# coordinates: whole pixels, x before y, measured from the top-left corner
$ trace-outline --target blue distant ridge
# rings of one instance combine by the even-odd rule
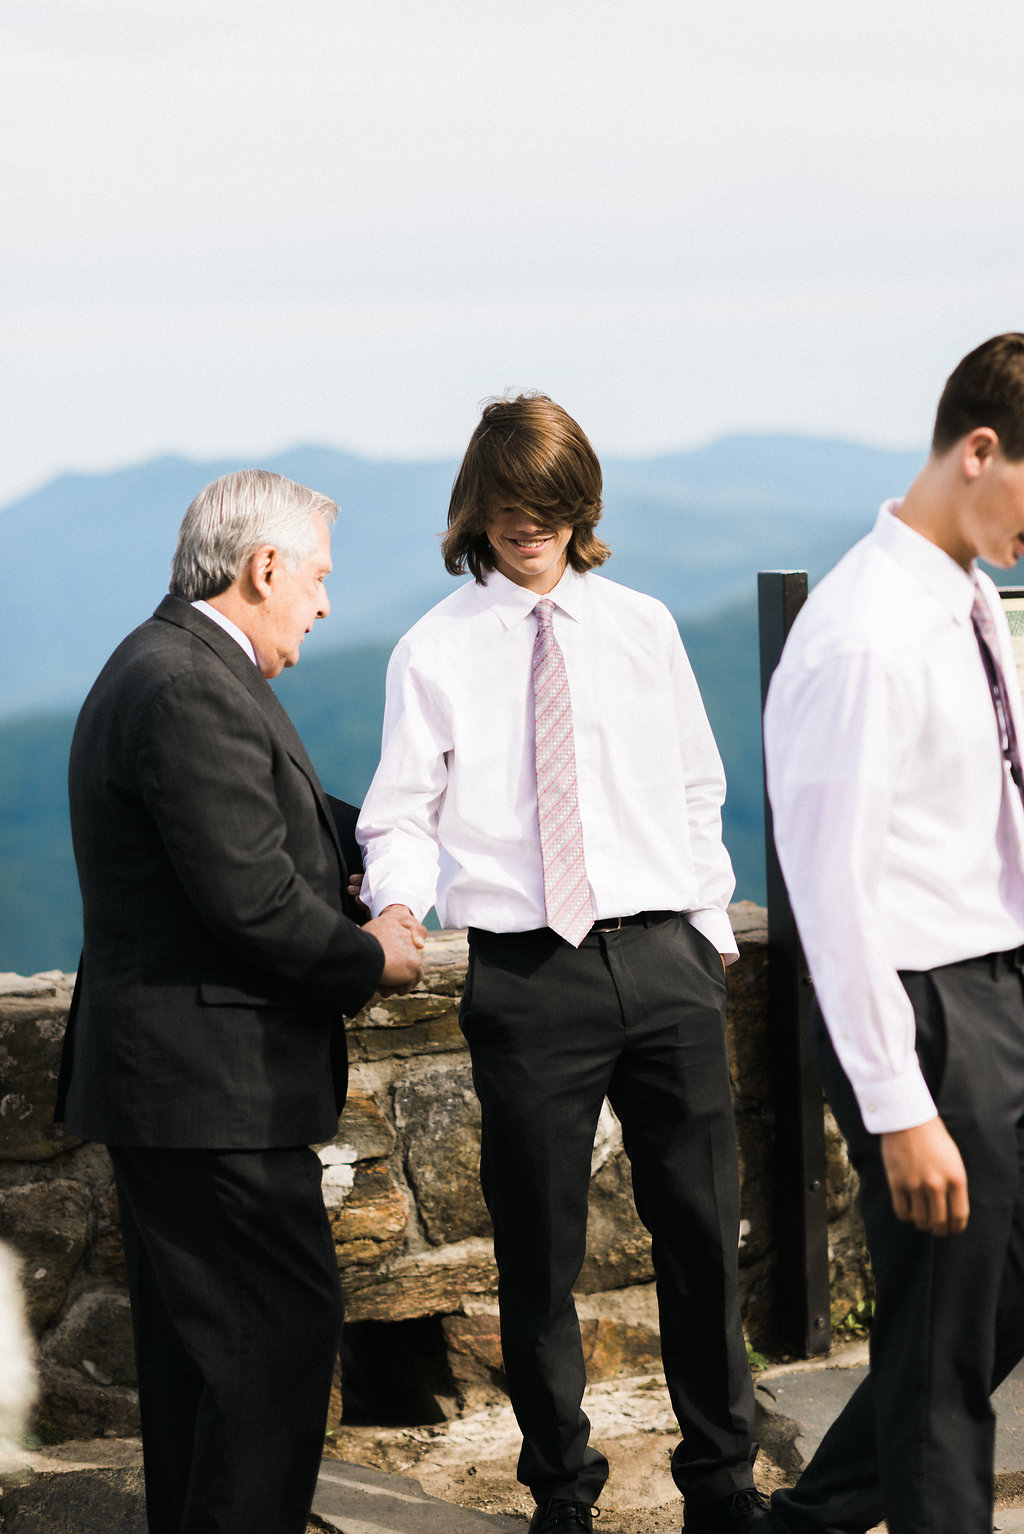
[[[880,499],[905,489],[924,455],[798,436],[731,436],[693,450],[643,459],[606,459],[604,535],[614,550],[608,576],[657,595],[678,615],[706,614],[749,593],[758,567],[806,567],[817,575],[869,526]],[[65,474],[0,511],[4,556],[0,578],[0,628],[5,664],[0,673],[0,717],[78,703],[113,646],[153,609],[166,589],[176,528],[189,501],[206,482],[240,463],[225,458],[205,462],[163,457],[107,474]],[[335,538],[334,614],[306,644],[309,653],[395,638],[453,586],[437,553],[456,463],[452,461],[371,461],[333,448],[307,444],[273,456],[259,464],[308,483],[337,499],[343,511]]]
[[[77,707],[113,646],[152,611],[166,587],[176,530],[187,503],[206,482],[239,463],[166,457],[108,474],[63,476],[0,511],[4,555],[0,585],[0,799],[0,972],[75,967],[80,943],[80,912],[67,819],[65,781],[67,752]],[[758,568],[800,568],[821,575],[871,524],[880,500],[905,490],[925,455],[794,436],[733,436],[694,450],[640,460],[606,460],[603,533],[613,550],[608,576],[659,596],[677,616],[726,765],[729,787],[724,824],[742,898],[764,899],[763,840],[756,593]],[[314,444],[279,454],[262,465],[317,487],[338,500],[343,510],[335,538],[331,617],[306,641],[302,663],[276,683],[329,790],[353,802],[362,798],[377,761],[386,663],[392,643],[425,609],[453,588],[438,553],[455,462],[374,462]]]

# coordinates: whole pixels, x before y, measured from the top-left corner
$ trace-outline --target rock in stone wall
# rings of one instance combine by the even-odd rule
[[[28,1316],[38,1339],[41,1417],[61,1431],[78,1436],[136,1431],[137,1413],[125,1280],[112,1175],[105,1149],[81,1143],[52,1124],[59,1058],[74,977],[52,972],[29,979],[0,974],[0,1234],[22,1257],[21,1274]]]
[[[74,978],[54,971],[28,979],[9,974],[0,975],[0,993],[3,1003],[0,1013],[0,1159],[10,1161],[46,1162],[72,1143],[62,1130],[52,1126],[52,1113],[65,1023]]]
[[[324,1191],[351,1322],[407,1322],[423,1316],[442,1316],[452,1375],[461,1398],[501,1386],[494,1308],[496,1281],[487,1215],[478,1186],[479,1118],[457,1012],[467,958],[465,934],[446,932],[429,936],[423,983],[410,996],[372,1002],[350,1025],[351,1091],[337,1136],[318,1151],[324,1164]],[[105,1150],[76,1141],[50,1124],[60,1046],[73,978],[54,973],[27,980],[0,975],[0,1233],[20,1252],[29,1313],[38,1337],[43,1420],[74,1436],[133,1430],[136,1416],[129,1319],[111,1173]],[[731,908],[742,957],[729,971],[729,1048],[742,1182],[741,1288],[747,1332],[756,1347],[771,1344],[774,1290],[771,1066],[766,1017],[766,939],[764,911],[744,902]],[[605,1110],[593,1157],[588,1251],[579,1286],[592,1377],[656,1361],[656,1337],[648,1237],[633,1208],[628,1167],[615,1117]],[[840,1139],[830,1135],[829,1202],[836,1321],[849,1312],[866,1291],[867,1276],[851,1171]]]
[[[845,1141],[830,1110],[826,1104],[825,1123],[829,1249],[831,1325],[834,1331],[855,1311],[860,1301],[874,1296],[873,1284],[865,1246],[864,1228],[857,1197],[859,1179],[850,1161]]]

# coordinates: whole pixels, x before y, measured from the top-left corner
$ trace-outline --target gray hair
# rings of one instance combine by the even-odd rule
[[[328,497],[270,471],[250,469],[224,475],[205,487],[190,505],[180,526],[172,567],[170,594],[189,601],[206,600],[230,588],[253,553],[263,545],[275,545],[289,566],[299,565],[316,550],[319,533],[318,516],[330,527],[337,517],[337,505]]]

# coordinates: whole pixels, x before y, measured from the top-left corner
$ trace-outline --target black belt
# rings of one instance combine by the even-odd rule
[[[1024,967],[1024,948],[1017,948],[1005,951],[999,951],[984,955],[975,956],[959,961],[955,961],[947,966],[937,966],[941,968],[965,968],[985,966],[995,971],[999,969],[1020,970]]]
[[[582,941],[586,942],[592,935],[615,931],[627,926],[648,926],[672,919],[678,919],[682,913],[672,910],[651,910],[618,917],[600,919],[593,923]],[[546,939],[557,940],[549,927],[502,933],[470,926],[468,932],[470,942],[484,941],[493,943],[518,944]]]
[[[617,930],[624,926],[645,925],[680,915],[676,911],[659,910],[657,911],[644,911],[629,915],[611,918],[603,918],[594,922],[589,931],[599,933]]]
[[[1016,971],[1024,975],[1024,946],[1014,949],[973,956],[947,964],[933,967],[934,971],[981,968],[989,970],[994,979],[1001,970]],[[898,971],[899,976],[932,973],[932,970],[916,971],[902,969]]]

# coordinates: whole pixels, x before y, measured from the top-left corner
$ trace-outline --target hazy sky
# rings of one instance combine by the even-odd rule
[[[380,457],[458,453],[488,393],[542,387],[579,418],[600,451],[635,453],[693,444],[725,431],[786,429],[905,445],[925,442],[940,383],[962,353],[996,330],[1024,327],[1024,207],[1020,169],[1024,122],[1024,5],[1008,0],[503,0],[0,0],[0,384],[3,396],[0,501],[65,468],[114,466],[162,451],[256,456],[299,441],[324,441]]]

